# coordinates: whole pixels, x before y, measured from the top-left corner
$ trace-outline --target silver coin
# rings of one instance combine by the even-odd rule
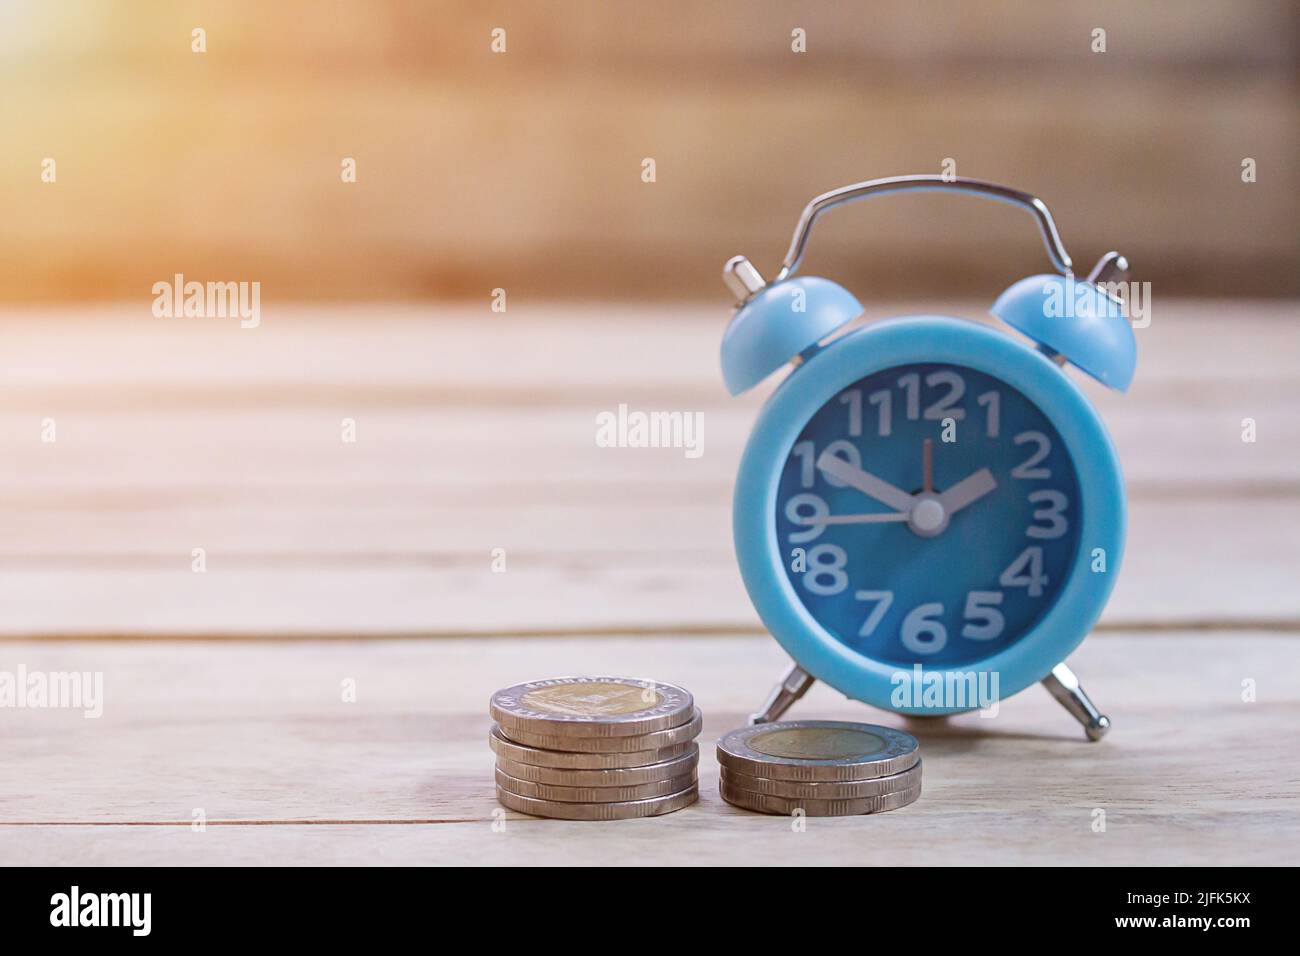
[[[544,800],[520,796],[498,787],[496,791],[498,801],[506,808],[535,816],[574,820],[616,820],[655,816],[670,813],[690,805],[698,799],[698,785],[692,785],[688,789],[667,796],[638,801],[605,803],[572,803]]]
[[[675,727],[690,720],[694,707],[692,695],[680,687],[648,680],[616,677],[567,677],[526,682],[497,691],[490,699],[490,713],[507,735],[517,740],[517,732],[549,736],[616,737],[638,736]]]
[[[791,781],[751,776],[723,767],[720,771],[720,781],[733,788],[777,797],[825,800],[854,799],[880,796],[913,788],[921,783],[922,760],[915,765],[899,774],[856,781],[815,781],[811,782]]]
[[[587,753],[602,753],[648,751],[657,750],[689,742],[697,737],[702,727],[702,715],[696,708],[690,721],[669,729],[636,736],[576,736],[540,735],[500,727],[501,732],[510,740],[526,746],[545,750],[572,751]]]
[[[879,796],[850,799],[824,800],[773,796],[739,789],[724,782],[720,784],[720,794],[726,802],[751,811],[771,814],[790,815],[799,811],[810,817],[846,816],[883,812],[903,807],[915,801],[921,793],[920,785],[904,790]]]
[[[656,782],[694,772],[698,764],[698,746],[692,742],[685,753],[671,759],[639,767],[607,769],[558,769],[517,762],[498,752],[497,767],[513,778],[543,784],[571,787],[627,787]]]
[[[504,758],[519,764],[561,770],[605,770],[635,768],[657,764],[680,757],[688,753],[698,753],[698,746],[689,741],[655,750],[597,753],[539,749],[511,741],[494,725],[489,735],[489,744],[500,760]]]
[[[789,721],[748,726],[728,733],[717,743],[717,758],[721,766],[751,776],[791,781],[847,781],[868,779],[901,773],[920,761],[919,744],[910,734],[890,728],[867,724],[835,721]]]
[[[495,774],[496,783],[499,788],[520,796],[569,803],[600,803],[629,802],[676,794],[698,783],[694,767],[676,778],[659,780],[633,786],[613,787],[577,787],[552,785],[523,780],[510,776],[498,767]]]

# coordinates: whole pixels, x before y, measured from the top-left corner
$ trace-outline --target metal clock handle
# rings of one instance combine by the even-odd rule
[[[803,210],[781,269],[774,281],[780,281],[793,276],[804,256],[812,225],[821,214],[835,207],[875,196],[908,191],[946,191],[981,196],[1027,209],[1035,217],[1048,254],[1055,268],[1064,275],[1072,275],[1072,261],[1065,248],[1050,212],[1045,204],[1035,196],[1001,185],[968,178],[946,178],[940,175],[911,175],[873,180],[845,186],[817,196]]]

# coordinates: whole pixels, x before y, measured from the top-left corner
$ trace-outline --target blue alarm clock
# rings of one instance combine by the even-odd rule
[[[1120,302],[1100,285],[1128,269],[1124,257],[1108,252],[1085,279],[1077,279],[1050,212],[1039,199],[1004,186],[960,178],[905,176],[855,184],[818,196],[804,209],[782,268],[770,284],[743,256],[728,261],[723,277],[740,301],[722,342],[724,384],[734,396],[746,391],[788,363],[794,368],[764,405],[742,457],[734,500],[734,541],[745,586],[765,626],[795,661],[751,722],[774,721],[819,678],[857,701],[906,714],[939,715],[986,707],[1041,681],[1097,741],[1110,727],[1064,662],[1096,622],[1115,582],[1124,546],[1125,493],[1117,455],[1096,410],[1064,371],[1067,364],[1121,392],[1135,373],[1136,343]],[[794,277],[816,218],[834,206],[884,193],[941,190],[984,196],[1023,207],[1034,215],[1056,272],[1019,280],[997,298],[990,312],[1018,334],[936,314],[894,318],[835,335],[864,311],[852,294],[824,277]]]

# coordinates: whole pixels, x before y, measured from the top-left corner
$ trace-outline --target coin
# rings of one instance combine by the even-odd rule
[[[639,767],[607,769],[559,769],[517,762],[498,752],[497,767],[513,778],[537,783],[570,787],[627,787],[669,779],[694,771],[698,764],[698,745],[690,743],[686,752],[671,759]]]
[[[648,680],[616,677],[569,677],[533,681],[511,686],[493,694],[490,701],[490,713],[507,736],[518,740],[518,731],[537,736],[627,737],[643,735],[675,727],[690,720],[694,707],[692,695],[680,687]]]
[[[825,800],[868,798],[910,789],[921,784],[922,762],[899,774],[856,781],[821,781],[811,782],[791,781],[751,776],[723,767],[720,771],[720,781],[732,788],[779,797]]]
[[[801,811],[807,816],[816,817],[857,815],[882,812],[899,808],[914,802],[922,792],[920,784],[905,790],[878,796],[850,799],[826,800],[782,797],[756,793],[736,788],[723,781],[720,785],[720,794],[727,802],[745,809],[764,813],[786,815]]]
[[[790,781],[853,781],[893,775],[905,771],[920,760],[919,743],[909,734],[890,728],[867,724],[833,721],[793,721],[753,725],[730,732],[717,743],[717,758],[722,767],[752,776]]]
[[[558,751],[574,751],[586,753],[607,753],[657,750],[691,741],[698,735],[702,726],[702,715],[696,708],[689,722],[667,729],[637,736],[590,737],[578,736],[539,735],[500,727],[500,731],[512,741],[533,748]]]
[[[509,809],[536,816],[573,820],[613,820],[655,816],[670,813],[690,805],[698,799],[698,785],[693,785],[681,792],[662,797],[626,802],[600,803],[570,803],[525,797],[510,792],[498,786],[496,790],[498,801]]]
[[[523,780],[510,776],[499,767],[496,771],[496,783],[499,788],[520,796],[569,803],[599,803],[628,802],[676,794],[697,783],[695,768],[691,768],[685,773],[675,778],[659,780],[632,786],[577,787],[552,785]]]
[[[541,749],[524,745],[510,740],[494,725],[489,735],[489,743],[499,760],[507,759],[515,763],[538,767],[569,770],[604,770],[634,768],[661,763],[699,750],[691,740],[658,749],[624,752],[590,753]]]

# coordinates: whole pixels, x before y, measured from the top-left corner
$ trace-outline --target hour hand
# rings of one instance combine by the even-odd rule
[[[915,502],[914,496],[867,472],[853,466],[843,459],[825,450],[817,459],[816,466],[823,474],[837,479],[898,512],[910,512]]]
[[[997,483],[989,469],[984,468],[968,476],[939,495],[938,499],[946,514],[950,515],[972,503],[997,488]]]

